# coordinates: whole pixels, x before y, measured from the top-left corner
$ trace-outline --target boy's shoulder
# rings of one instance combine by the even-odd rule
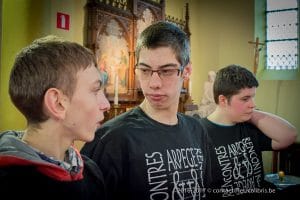
[[[130,122],[134,121],[138,118],[141,118],[141,114],[139,109],[136,107],[117,116],[105,122],[100,129],[105,129],[109,128],[110,129],[125,126],[129,124],[123,122]]]

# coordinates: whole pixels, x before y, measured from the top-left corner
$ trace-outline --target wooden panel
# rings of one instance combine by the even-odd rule
[[[288,175],[300,176],[300,144],[298,143],[296,143],[287,148],[279,151],[274,151],[273,154],[273,160],[272,167],[273,173],[277,173],[279,171],[283,171]]]

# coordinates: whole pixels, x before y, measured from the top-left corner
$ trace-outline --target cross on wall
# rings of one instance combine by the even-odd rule
[[[257,37],[256,36],[256,40],[255,42],[251,41],[247,42],[250,44],[254,44],[255,52],[254,56],[254,60],[253,73],[256,75],[257,70],[259,61],[259,53],[261,49],[260,45],[261,46],[264,46],[264,43],[259,42],[259,38]]]

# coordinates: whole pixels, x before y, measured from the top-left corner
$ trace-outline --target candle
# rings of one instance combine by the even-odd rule
[[[115,79],[115,84],[114,87],[115,85],[114,90],[114,105],[118,105],[118,75],[116,72]]]

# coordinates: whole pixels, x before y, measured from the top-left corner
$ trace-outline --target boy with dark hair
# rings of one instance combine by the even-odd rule
[[[84,142],[93,140],[96,128],[100,126],[100,121],[104,118],[103,113],[109,109],[109,103],[103,93],[101,75],[98,71],[93,53],[77,43],[66,41],[54,36],[48,36],[36,40],[30,45],[20,51],[16,58],[10,75],[9,86],[9,93],[13,103],[27,119],[27,128],[23,131],[6,131],[0,135],[0,181],[1,195],[15,199],[29,199],[56,198],[77,200],[96,199],[105,199],[105,191],[102,174],[96,164],[85,156],[81,156],[73,144],[76,139]]]
[[[213,88],[214,95],[214,99],[217,105],[216,110],[206,118],[200,119],[206,127],[213,144],[214,149],[211,153],[212,162],[214,167],[213,186],[220,192],[212,194],[221,198],[228,197],[227,199],[239,199],[246,196],[255,197],[274,197],[275,189],[269,188],[264,180],[264,175],[262,157],[262,151],[278,150],[286,147],[293,143],[296,139],[296,129],[287,121],[275,115],[268,113],[256,110],[254,100],[256,89],[259,84],[255,77],[250,71],[243,67],[235,65],[230,65],[219,70],[217,73]]]
[[[191,75],[190,48],[187,35],[176,25],[166,22],[158,22],[146,28],[141,34],[138,40],[136,49],[137,61],[135,68],[135,73],[145,97],[144,101],[137,107],[107,122],[98,130],[94,141],[85,145],[81,152],[91,157],[102,169],[107,186],[109,199],[119,200],[169,199],[200,199],[206,197],[205,188],[210,178],[210,169],[207,153],[207,134],[197,119],[178,113],[179,98],[184,79]]]

